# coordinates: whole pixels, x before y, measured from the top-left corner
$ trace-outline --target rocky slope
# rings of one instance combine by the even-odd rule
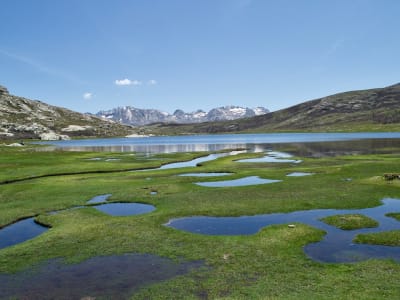
[[[124,124],[137,125],[145,125],[153,123],[197,123],[214,121],[235,120],[241,118],[250,117],[265,114],[269,112],[266,108],[261,107],[253,108],[246,108],[235,106],[227,106],[215,108],[209,111],[208,113],[202,110],[196,110],[198,111],[188,113],[178,109],[172,114],[153,109],[140,109],[128,106],[124,107],[120,107],[105,111],[99,111],[96,115],[105,119],[113,120]]]
[[[267,114],[239,120],[221,122],[217,123],[213,122],[194,125],[160,125],[146,128],[148,132],[156,132],[159,134],[166,134],[172,131],[174,134],[187,133],[211,133],[234,132],[262,132],[285,131],[363,131],[370,130],[377,131],[389,130],[400,131],[400,83],[389,87],[364,90],[345,92],[305,102],[291,107]]]
[[[68,139],[73,136],[92,137],[97,137],[101,136],[106,137],[126,135],[132,133],[131,128],[114,122],[110,120],[104,120],[100,118],[79,113],[63,108],[49,105],[39,101],[35,101],[9,94],[8,90],[4,87],[0,85],[0,139],[14,139],[31,138],[47,140]]]

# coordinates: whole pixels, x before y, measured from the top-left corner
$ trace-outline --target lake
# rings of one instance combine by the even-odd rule
[[[318,146],[320,142],[329,143],[328,148],[340,146],[341,142],[352,141],[352,145],[353,149],[349,148],[348,151],[354,151],[354,147],[358,150],[365,150],[375,144],[380,144],[385,143],[389,146],[400,146],[400,132],[392,132],[372,133],[364,132],[362,133],[279,133],[257,134],[230,134],[208,135],[166,136],[131,138],[86,139],[79,140],[38,142],[38,144],[47,144],[52,145],[41,149],[50,151],[56,149],[60,149],[70,151],[91,151],[124,152],[161,153],[180,152],[215,151],[230,149],[246,148],[254,152],[262,152],[272,147],[272,145],[290,143],[312,143]]]

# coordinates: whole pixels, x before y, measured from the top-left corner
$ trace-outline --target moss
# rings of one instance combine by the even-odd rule
[[[370,218],[363,215],[357,214],[346,214],[344,215],[338,215],[330,216],[320,219],[324,222],[328,224],[336,227],[343,230],[352,230],[364,228],[371,228],[376,227],[380,224],[378,222]]]

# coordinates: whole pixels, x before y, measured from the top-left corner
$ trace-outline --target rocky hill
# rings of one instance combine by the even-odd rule
[[[165,125],[159,124],[156,126],[146,128],[148,132],[156,132],[159,134],[202,133],[245,132],[306,131],[385,131],[389,130],[394,131],[400,131],[400,83],[389,87],[364,90],[345,92],[305,102],[288,108],[262,115],[238,120],[221,122],[218,123],[214,122],[190,125]]]
[[[122,136],[132,133],[132,128],[117,123],[110,120],[104,120],[98,117],[90,116],[72,111],[67,109],[49,105],[42,102],[11,95],[5,87],[0,86],[0,139],[16,139],[31,138],[47,140],[68,139],[75,136],[90,137],[100,137]]]
[[[235,120],[241,118],[250,117],[265,114],[269,112],[266,108],[261,107],[253,108],[246,108],[235,106],[227,106],[215,108],[209,111],[208,113],[202,110],[196,110],[198,111],[188,113],[178,109],[172,114],[153,109],[141,109],[127,106],[125,107],[120,107],[105,111],[99,111],[96,115],[105,119],[113,120],[124,124],[137,125],[145,125],[153,123],[197,123],[215,121]]]

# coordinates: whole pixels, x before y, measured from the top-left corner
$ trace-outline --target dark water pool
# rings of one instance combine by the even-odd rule
[[[127,254],[114,256],[95,257],[78,264],[69,265],[63,264],[61,260],[52,260],[35,269],[25,270],[15,274],[0,274],[0,299],[82,299],[86,297],[90,299],[128,299],[139,288],[187,273],[202,266],[203,262],[198,261],[188,262],[176,262],[169,259],[147,254]]]
[[[98,210],[104,213],[108,214],[112,216],[128,216],[141,214],[148,213],[156,209],[153,205],[138,203],[108,203],[106,204],[102,204],[94,206],[93,207]]]
[[[308,244],[304,248],[305,253],[311,258],[317,261],[324,262],[351,262],[373,258],[389,258],[400,261],[400,247],[358,244],[353,243],[353,239],[357,234],[364,233],[377,232],[393,230],[400,230],[400,222],[384,215],[389,212],[396,212],[400,211],[400,199],[386,198],[382,200],[383,205],[371,208],[348,210],[322,209],[302,211],[298,211],[290,213],[279,213],[249,216],[233,217],[211,217],[201,216],[173,219],[166,225],[177,229],[195,233],[210,235],[248,235],[257,233],[263,227],[274,224],[291,224],[297,222],[307,224],[326,231],[326,234],[322,241],[315,243]],[[353,214],[355,213],[365,215],[379,222],[379,226],[375,228],[368,228],[353,230],[342,230],[329,225],[319,220],[321,218],[332,215],[343,214]]]
[[[31,239],[43,233],[49,229],[49,228],[39,224],[35,222],[33,216],[32,218],[28,218],[17,222],[0,229],[0,249],[14,245],[18,244]]]

